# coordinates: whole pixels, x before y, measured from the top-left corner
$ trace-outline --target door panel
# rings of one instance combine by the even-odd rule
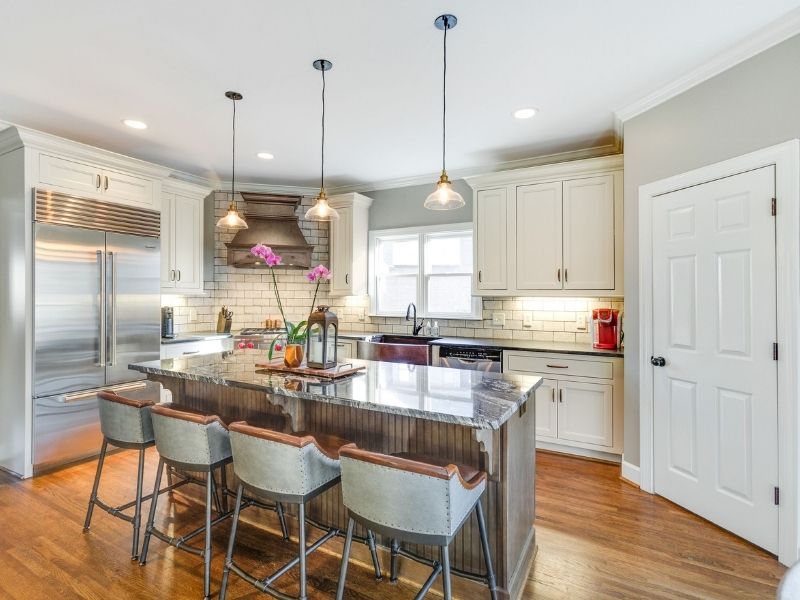
[[[517,257],[517,289],[562,289],[562,182],[555,182],[518,187],[516,199]]]
[[[41,183],[58,186],[80,192],[89,192],[95,194],[99,192],[99,180],[100,170],[93,166],[47,155],[42,153],[39,158],[39,179]]]
[[[154,203],[154,186],[152,181],[147,179],[123,173],[107,170],[102,170],[104,194],[108,196],[110,201],[133,203],[153,208]]]
[[[615,250],[614,179],[613,175],[563,181],[563,243],[564,289],[611,290],[615,288]]]
[[[770,551],[777,551],[778,511],[772,499],[777,480],[777,362],[772,359],[772,345],[776,337],[775,224],[770,205],[774,192],[774,167],[770,166],[656,197],[653,207],[653,353],[666,359],[666,367],[654,369],[654,491]],[[758,293],[758,307],[752,300]]]
[[[476,221],[475,225],[477,269],[477,290],[502,290],[508,288],[507,275],[507,220],[506,189],[501,189],[478,191],[476,199]]]
[[[107,323],[108,357],[106,373],[106,384],[114,384],[143,378],[143,374],[128,370],[128,364],[158,359],[160,355],[160,323],[159,240],[148,237],[107,233],[106,237],[107,253]]]
[[[161,285],[162,288],[174,288],[176,283],[173,276],[174,272],[174,241],[173,216],[174,194],[162,194],[162,199],[160,229],[161,235],[160,239],[161,257],[160,261]]]
[[[180,289],[202,289],[201,274],[201,265],[199,260],[202,231],[201,222],[202,212],[202,202],[195,199],[175,194],[173,202],[173,214],[174,224],[172,241],[174,253],[174,267],[176,271],[176,277],[175,288]]]
[[[541,437],[558,438],[558,404],[556,400],[558,392],[558,381],[551,379],[544,379],[541,385],[535,392],[536,424],[536,437]]]
[[[558,435],[560,439],[599,445],[613,447],[613,389],[612,385],[563,381],[559,381],[558,426]]]
[[[339,219],[331,222],[330,233],[330,258],[332,269],[331,291],[340,294],[349,295],[352,288],[352,247],[353,225],[353,208],[349,206],[344,206],[336,209],[339,213]]]
[[[101,286],[102,266],[105,260],[104,232],[36,223],[35,228],[35,300],[34,343],[35,347],[34,396],[40,396],[82,390],[103,385],[105,381],[105,369],[102,363],[101,348],[101,314],[103,294]]]

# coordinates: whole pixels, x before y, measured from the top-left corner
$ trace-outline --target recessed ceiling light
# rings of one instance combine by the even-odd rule
[[[513,114],[515,118],[520,119],[528,119],[534,117],[538,113],[538,109],[531,107],[523,108],[516,110]]]
[[[145,122],[133,119],[125,119],[121,122],[125,125],[131,128],[141,130],[147,129],[148,126]]]
[[[270,160],[274,159],[274,155],[270,153],[266,152],[260,152],[256,154],[257,157],[266,160]]]

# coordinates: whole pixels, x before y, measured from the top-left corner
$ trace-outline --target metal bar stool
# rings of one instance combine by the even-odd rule
[[[289,434],[254,426],[243,421],[229,425],[235,472],[240,480],[219,598],[225,600],[230,572],[234,573],[258,589],[280,600],[296,600],[273,587],[277,579],[299,564],[299,600],[306,600],[307,594],[306,557],[341,532],[336,528],[324,526],[306,518],[304,504],[340,482],[339,449],[351,443],[339,437],[301,432]],[[298,556],[268,576],[260,579],[242,569],[233,559],[240,512],[243,507],[243,493],[245,489],[256,496],[269,499],[277,503],[284,502],[298,504]],[[359,539],[370,546],[376,578],[381,577],[374,537],[370,531],[367,537]],[[306,522],[326,533],[309,546],[306,542]]]
[[[442,573],[444,597],[448,600],[452,597],[450,573],[485,583],[493,600],[497,598],[496,586],[481,498],[486,488],[486,474],[473,468],[452,464],[447,461],[431,457],[408,454],[387,455],[359,449],[352,445],[340,449],[343,500],[349,514],[348,531],[342,558],[337,594],[337,600],[343,599],[351,542],[351,534],[356,521],[373,531],[391,537],[391,581],[396,581],[398,556],[404,556],[431,566],[432,572],[417,595],[417,599],[422,599],[438,577]],[[477,517],[486,573],[481,575],[450,568],[449,545],[474,510]],[[402,549],[398,542],[440,546],[440,561],[432,561]]]
[[[90,529],[94,506],[98,507],[110,514],[131,524],[133,528],[131,559],[138,560],[142,503],[152,498],[153,494],[142,496],[145,458],[145,450],[154,445],[153,427],[150,412],[155,399],[126,397],[111,391],[98,392],[100,421],[103,440],[84,524],[84,533]],[[138,469],[135,500],[113,507],[99,499],[98,490],[105,459],[109,445],[123,449],[138,449]],[[163,489],[155,489],[153,493],[158,494],[166,492],[188,483],[185,478]],[[123,512],[134,506],[134,514],[131,516]]]

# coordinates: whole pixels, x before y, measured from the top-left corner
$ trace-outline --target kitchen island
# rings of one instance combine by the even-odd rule
[[[391,363],[353,360],[352,365],[366,367],[361,373],[333,382],[312,377],[265,371],[256,365],[266,361],[266,352],[255,350],[238,350],[232,352],[162,360],[130,365],[170,391],[174,402],[219,415],[226,422],[245,420],[265,424],[286,431],[308,431],[333,434],[349,439],[362,448],[387,453],[409,452],[440,457],[487,471],[489,478],[484,502],[500,598],[520,598],[535,549],[534,510],[535,411],[527,403],[542,380],[537,377],[491,373]],[[476,519],[471,516],[451,546],[452,567],[476,573],[484,572]],[[338,485],[310,503],[306,514],[317,521],[346,529],[347,519]],[[400,576],[422,582],[430,572],[424,567],[401,560]],[[461,578],[454,578],[455,597],[475,597],[480,585]],[[412,546],[412,550],[435,561],[438,557],[437,549]],[[378,540],[386,548],[390,540]]]

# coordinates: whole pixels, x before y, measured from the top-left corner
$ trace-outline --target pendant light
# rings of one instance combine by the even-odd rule
[[[242,94],[232,91],[228,91],[224,95],[233,102],[232,142],[232,165],[231,188],[231,196],[227,214],[216,222],[216,228],[226,228],[232,230],[248,229],[248,226],[245,220],[241,217],[236,209],[235,174],[235,153],[236,115],[236,102],[243,99]]]
[[[447,31],[455,27],[457,23],[457,18],[449,13],[437,17],[434,23],[436,28],[443,31],[443,96],[442,129],[442,171],[435,190],[425,199],[424,208],[432,210],[453,210],[465,206],[465,202],[462,196],[454,190],[446,172],[445,164],[446,142],[446,83],[447,61]]]
[[[313,206],[305,213],[305,218],[314,221],[329,221],[338,219],[339,215],[337,211],[329,205],[324,183],[325,135],[325,72],[332,69],[332,63],[324,59],[318,59],[313,62],[313,67],[322,73],[322,124],[321,147],[321,168],[320,191]]]

